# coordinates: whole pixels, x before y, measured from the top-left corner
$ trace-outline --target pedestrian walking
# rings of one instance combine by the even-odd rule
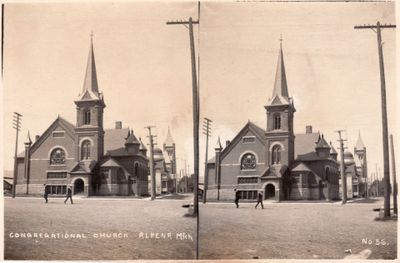
[[[236,208],[239,208],[239,206],[240,192],[236,190],[238,189],[234,189],[235,193],[235,200]]]
[[[65,200],[64,203],[65,205],[67,201],[69,198],[72,205],[73,204],[72,195],[72,191],[71,187],[68,187],[67,191],[67,195]]]
[[[258,194],[257,199],[257,203],[255,207],[256,209],[258,205],[261,204],[262,209],[264,209],[263,202],[263,193],[261,190]]]
[[[44,195],[45,203],[48,203],[48,198],[49,190],[49,186],[48,188],[46,184],[42,185],[44,186]]]

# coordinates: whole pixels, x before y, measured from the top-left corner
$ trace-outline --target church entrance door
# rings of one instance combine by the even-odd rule
[[[84,192],[84,181],[81,179],[76,179],[74,183],[74,194],[83,194]]]
[[[274,199],[275,197],[275,186],[272,184],[268,184],[265,189],[265,199]]]

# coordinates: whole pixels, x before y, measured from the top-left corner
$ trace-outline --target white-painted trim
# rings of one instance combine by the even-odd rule
[[[266,192],[266,187],[268,184],[272,184],[274,186],[275,190],[275,192],[278,190],[280,190],[279,185],[279,183],[271,181],[267,181],[269,182],[265,182],[262,186],[262,191]]]
[[[235,166],[240,166],[240,164],[222,164],[219,166],[226,166],[224,167]]]
[[[256,136],[252,135],[250,136],[244,136],[241,138],[241,142],[244,144],[252,144],[256,143]],[[254,138],[254,142],[246,142],[242,141],[246,138]]]
[[[240,166],[241,162],[241,161],[244,155],[250,153],[254,155],[256,159],[256,164],[258,163],[259,159],[257,154],[253,151],[248,150],[244,152],[239,156],[238,162]]]
[[[220,166],[228,167],[231,166],[240,166],[240,163],[235,163],[233,164],[221,164]],[[258,162],[255,164],[259,165],[263,165],[266,163],[262,162]],[[251,170],[245,170],[248,171],[253,171]],[[252,169],[255,170],[257,169]]]
[[[270,145],[269,150],[269,152],[272,153],[272,148],[277,145],[280,145],[281,147],[281,151],[284,151],[285,149],[284,145],[280,142],[274,142]]]
[[[71,182],[72,187],[74,185],[76,180],[80,179],[83,180],[84,184],[84,186],[88,185],[88,183],[86,179],[87,178],[81,177],[77,177],[73,178],[73,180]]]
[[[51,158],[51,153],[54,152],[52,151],[58,148],[62,148],[60,149],[64,150],[65,154],[65,158],[67,159],[68,153],[66,149],[62,146],[61,145],[57,145],[55,146],[54,146],[49,150],[48,154],[48,158],[49,162]]]
[[[34,158],[30,159],[30,161],[50,161],[50,159],[42,158]],[[64,158],[67,160],[73,160],[76,158]]]
[[[85,140],[89,140],[91,143],[92,148],[94,145],[95,145],[93,139],[90,137],[84,137],[80,139],[79,144],[79,149],[81,149],[82,145],[82,144]]]
[[[62,131],[52,131],[52,138],[65,138],[65,131],[64,130]],[[59,137],[53,135],[56,133],[64,135]]]

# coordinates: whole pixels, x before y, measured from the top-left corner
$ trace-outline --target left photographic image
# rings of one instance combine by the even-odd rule
[[[8,3],[3,5],[3,61],[2,65],[4,118],[3,172],[4,176],[4,260],[85,260],[196,259],[196,248],[197,209],[194,185],[197,185],[193,170],[192,100],[189,38],[185,28],[167,27],[166,21],[197,15],[197,3],[159,2],[75,3]]]

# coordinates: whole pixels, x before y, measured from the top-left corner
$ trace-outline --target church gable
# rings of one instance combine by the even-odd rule
[[[75,158],[75,145],[73,129],[73,125],[62,118],[58,117],[40,137],[32,146],[31,151],[31,156],[33,159],[41,158],[39,159],[49,158],[50,152],[53,149],[58,148],[62,148],[66,155],[66,158]]]
[[[257,163],[263,163],[265,160],[265,148],[264,131],[253,123],[249,122],[244,127],[221,153],[221,163],[238,164],[240,163],[240,159],[244,154],[249,153],[255,155]]]

